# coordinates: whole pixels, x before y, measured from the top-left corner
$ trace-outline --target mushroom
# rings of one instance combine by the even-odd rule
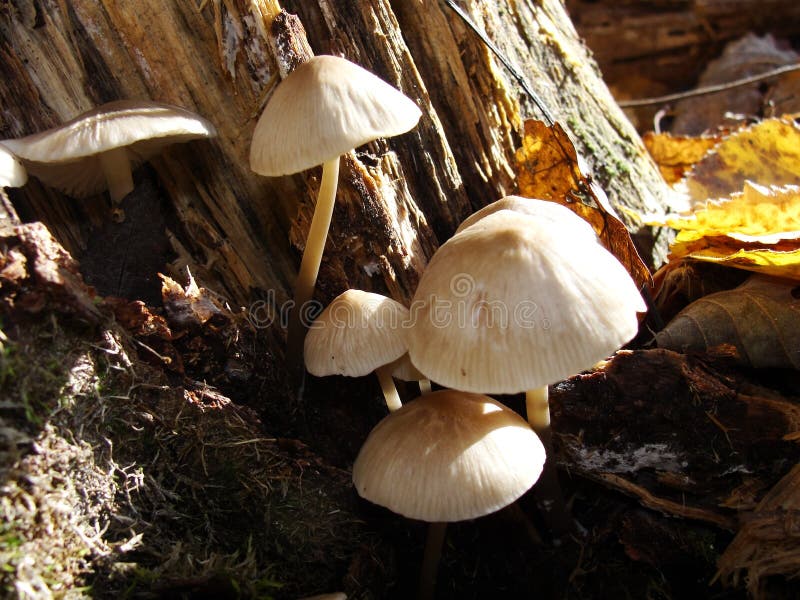
[[[583,220],[567,209],[563,219],[552,220],[503,209],[484,217],[454,236],[437,250],[422,276],[412,303],[413,324],[407,331],[410,358],[415,366],[433,381],[450,388],[479,393],[511,394],[526,391],[529,422],[538,433],[549,427],[547,386],[588,368],[615,351],[638,332],[638,314],[646,308],[632,278],[618,260],[603,247],[594,235],[574,234],[581,229],[569,219]]]
[[[431,393],[432,389],[430,380],[413,365],[407,352],[393,362],[391,366],[391,373],[393,378],[408,382],[416,381],[419,386],[421,394]]]
[[[119,205],[124,197],[133,190],[132,170],[170,144],[216,135],[214,127],[205,119],[185,109],[155,102],[138,100],[120,100],[105,104],[80,115],[58,127],[21,138],[4,140],[0,142],[17,155],[30,173],[49,185],[73,197],[84,198],[108,189],[116,217],[123,218]]]
[[[568,210],[553,219],[556,211],[544,205],[532,210],[547,211],[535,216],[503,208],[476,221],[439,247],[422,275],[411,306],[413,323],[406,333],[411,361],[422,373],[443,386],[472,392],[511,394],[525,391],[527,419],[550,453],[551,441],[548,385],[587,369],[616,350],[638,332],[638,314],[646,308],[632,278],[618,260],[601,245],[595,234],[589,235],[578,216]],[[556,535],[564,534],[575,527],[564,502],[554,465],[549,460],[539,485],[545,517]]]
[[[339,295],[328,305],[311,325],[304,343],[304,357],[307,370],[314,376],[342,375],[352,377],[362,377],[374,371],[378,377],[389,411],[400,409],[401,401],[392,377],[393,362],[407,352],[403,328],[408,318],[408,309],[390,298],[374,293],[351,289]]]
[[[431,597],[446,523],[477,518],[496,511],[512,503],[529,489],[539,479],[545,460],[545,451],[541,442],[523,418],[488,396],[450,390],[441,390],[421,396],[381,420],[368,436],[353,465],[353,482],[360,496],[408,518],[422,520],[431,523],[420,580],[420,597]]]
[[[302,349],[303,327],[299,316],[307,302],[312,298],[335,202],[340,156],[375,139],[403,134],[415,126],[422,112],[409,98],[371,73],[344,58],[323,55],[314,57],[299,66],[286,77],[276,89],[255,126],[250,151],[250,167],[256,173],[267,176],[281,176],[300,172],[321,164],[322,176],[314,213],[295,286],[294,303],[288,334],[287,363],[293,365],[300,362],[299,353]]]
[[[27,181],[27,171],[14,154],[5,147],[0,144],[0,188],[11,187],[22,187]]]
[[[536,217],[541,221],[547,221],[557,227],[572,227],[575,235],[580,235],[587,239],[596,240],[597,236],[592,226],[586,221],[578,216],[567,207],[556,202],[528,198],[514,195],[510,195],[502,198],[483,207],[469,216],[460,224],[455,233],[457,234],[484,218],[501,210],[510,210]]]
[[[8,197],[5,191],[5,187],[22,187],[27,181],[27,171],[13,154],[4,146],[0,145],[0,226],[6,224],[18,224],[19,220],[15,210]]]

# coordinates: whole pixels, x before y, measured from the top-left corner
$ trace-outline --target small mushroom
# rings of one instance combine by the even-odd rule
[[[49,185],[73,197],[83,198],[108,190],[117,218],[123,218],[119,205],[123,198],[133,190],[132,170],[157,153],[167,145],[215,135],[214,127],[205,119],[185,109],[155,102],[138,100],[119,100],[102,105],[80,115],[58,127],[21,138],[4,140],[0,142],[17,155],[30,173]]]
[[[446,523],[477,518],[494,512],[510,504],[531,488],[540,476],[545,460],[545,449],[526,421],[509,408],[486,396],[450,390],[441,390],[421,396],[381,420],[368,436],[353,465],[353,483],[362,497],[406,517],[431,523],[420,583],[421,597],[431,597],[435,575]]]
[[[422,112],[409,98],[368,71],[343,58],[323,55],[314,57],[300,65],[281,82],[267,104],[255,127],[250,150],[250,167],[256,173],[267,176],[278,176],[297,173],[322,164],[322,177],[314,213],[295,286],[294,305],[288,331],[287,364],[292,365],[300,362],[299,354],[302,349],[303,326],[299,316],[307,302],[312,298],[335,202],[340,156],[375,139],[403,134],[415,126]]]
[[[400,409],[401,401],[392,377],[393,362],[407,352],[403,328],[408,318],[408,309],[390,298],[374,293],[351,289],[341,294],[331,302],[311,325],[304,343],[304,357],[307,370],[314,376],[344,375],[350,377],[362,377],[374,371],[378,377],[389,411]]]

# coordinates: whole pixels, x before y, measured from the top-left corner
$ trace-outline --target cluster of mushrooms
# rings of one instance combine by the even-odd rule
[[[341,375],[359,377],[376,372],[390,413],[370,432],[353,465],[353,481],[360,496],[404,516],[431,523],[421,576],[420,597],[430,597],[446,523],[477,518],[508,506],[534,485],[542,474],[549,438],[548,385],[594,366],[634,336],[645,305],[631,277],[617,259],[604,248],[590,225],[566,207],[551,202],[508,196],[473,214],[431,258],[409,307],[376,293],[349,289],[332,301],[305,333],[289,328],[289,346],[305,335],[302,349],[306,370],[316,376]],[[319,56],[300,66],[280,84],[256,126],[251,153],[251,168],[265,175],[288,174],[323,163],[322,183],[295,291],[295,309],[311,299],[335,196],[338,156],[376,138],[402,134],[415,126],[421,112],[407,97],[373,75],[339,57]],[[485,394],[513,394],[525,392],[528,421]],[[419,382],[422,395],[403,406],[392,378]],[[311,115],[298,137],[296,124],[285,117],[291,104],[306,103]],[[431,392],[431,381],[445,389]]]
[[[298,316],[312,297],[335,201],[340,156],[374,139],[408,133],[422,116],[418,107],[405,95],[357,65],[335,56],[317,56],[299,66],[278,85],[255,127],[250,154],[251,170],[266,176],[286,175],[323,165],[320,189],[295,288],[295,303],[288,334],[287,362],[302,359],[313,376],[343,375],[357,377],[376,372],[390,413],[371,431],[353,466],[353,480],[359,495],[406,517],[432,523],[423,566],[421,594],[429,597],[446,523],[477,518],[508,506],[533,486],[542,474],[549,439],[547,386],[593,366],[635,336],[644,303],[628,272],[601,244],[591,226],[570,210],[556,203],[510,196],[493,203],[469,217],[430,260],[409,307],[375,293],[348,289],[328,306],[306,332]],[[103,106],[50,131],[0,143],[0,187],[24,185],[27,172],[70,195],[82,198],[108,188],[114,208],[133,187],[130,170],[166,144],[214,135],[213,125],[187,110],[150,102],[118,101]],[[486,394],[515,394],[526,393],[527,420]],[[421,396],[403,405],[392,378],[419,382]]]

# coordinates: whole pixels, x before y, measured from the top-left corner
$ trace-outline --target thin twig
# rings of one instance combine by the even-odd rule
[[[444,0],[444,1],[482,41],[495,55],[510,73],[542,113],[548,126],[552,126],[555,122],[555,119],[541,98],[529,85],[524,77],[510,61],[490,39],[485,32],[478,27],[454,0]]]
[[[756,75],[750,76],[725,83],[698,88],[693,90],[656,97],[633,100],[622,101],[617,104],[624,108],[630,108],[669,103],[678,100],[717,93],[759,82],[764,80],[773,78],[791,72],[800,70],[800,64],[795,64],[791,65],[787,65]]]

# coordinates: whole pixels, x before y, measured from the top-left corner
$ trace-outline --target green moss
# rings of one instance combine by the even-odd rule
[[[59,325],[55,319],[46,326],[32,326],[21,341],[10,339],[0,329],[0,394],[6,401],[6,408],[24,415],[25,420],[34,427],[40,427],[52,412],[60,406],[59,401],[68,373],[62,350],[65,337]]]

